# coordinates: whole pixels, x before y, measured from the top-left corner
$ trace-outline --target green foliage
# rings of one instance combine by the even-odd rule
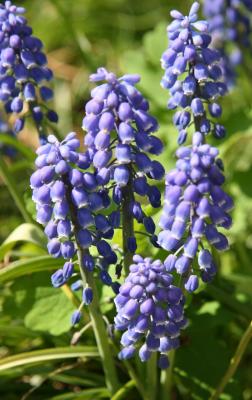
[[[46,243],[46,241],[45,237],[40,228],[39,229],[36,225],[25,223],[27,224],[22,224],[17,227],[6,239],[2,244],[0,247],[0,260],[19,242],[27,242],[32,243],[39,247],[40,249],[45,247]]]
[[[19,140],[1,134],[1,141],[17,149],[19,155],[14,163],[4,162],[0,184],[0,239],[0,281],[1,289],[0,306],[1,310],[0,323],[0,397],[10,400],[30,399],[39,400],[104,399],[109,398],[91,326],[82,334],[77,347],[71,346],[70,314],[75,309],[74,298],[69,298],[66,291],[52,288],[50,282],[50,274],[62,265],[62,260],[53,259],[47,255],[45,238],[40,228],[31,222],[34,210],[29,189],[29,181],[37,138],[31,126]],[[142,77],[139,87],[150,100],[151,110],[160,122],[159,134],[165,144],[165,152],[159,157],[166,169],[173,168],[175,161],[174,155],[177,134],[172,124],[172,113],[166,110],[168,93],[159,86],[162,73],[159,62],[161,54],[167,43],[165,28],[169,17],[168,11],[175,6],[183,11],[188,7],[189,1],[141,0],[76,1],[64,0],[22,1],[27,6],[29,19],[36,33],[45,43],[50,65],[55,73],[55,107],[60,114],[59,135],[63,137],[67,131],[75,129],[82,135],[80,127],[83,114],[83,104],[88,100],[88,74],[102,64],[123,73],[140,73]],[[184,332],[182,346],[176,353],[174,364],[175,383],[171,399],[178,400],[206,400],[223,375],[252,314],[252,156],[252,123],[251,78],[241,73],[237,87],[223,102],[224,115],[223,121],[228,133],[220,148],[226,170],[226,190],[234,197],[235,207],[233,214],[234,224],[229,234],[231,248],[229,252],[220,256],[220,272],[213,286],[200,290],[195,298],[190,299],[190,325]],[[250,400],[252,396],[251,384],[252,368],[252,346],[250,343],[240,369],[221,397],[222,400]],[[132,382],[128,367],[117,363],[122,386],[114,399],[139,400],[138,393]],[[106,287],[99,287],[102,311],[106,320],[113,321],[112,290]],[[139,235],[139,252],[149,256],[165,257],[164,252],[148,245],[143,235]],[[136,363],[135,368],[144,380],[145,367]],[[4,180],[20,206],[18,211],[3,181]],[[77,330],[88,322],[86,314]],[[158,209],[152,217],[158,222],[159,213]],[[121,233],[118,229],[114,241],[118,242]],[[142,229],[140,225],[135,227],[138,231]]]
[[[229,340],[225,336],[224,330],[231,323],[235,316],[235,314],[227,310],[218,301],[208,301],[195,309],[191,316],[191,324],[185,333],[186,337],[184,347],[177,352],[177,360],[176,364],[178,377],[181,386],[186,389],[188,393],[192,393],[192,398],[207,398],[211,394],[211,390],[217,385],[220,377],[228,364],[231,354],[228,344]],[[241,397],[241,387],[235,382],[230,386],[228,391],[229,395],[223,398],[229,399]]]
[[[58,268],[62,265],[62,261],[57,259],[53,259],[49,256],[41,256],[37,257],[32,257],[24,259],[25,260],[16,261],[1,269],[0,272],[0,282],[9,281],[24,275],[28,275],[34,272],[45,271],[51,271]]]
[[[6,300],[4,304],[4,309],[8,310],[8,314],[13,318],[17,315],[22,318],[25,326],[34,331],[38,331],[47,332],[53,335],[60,335],[65,332],[68,332],[70,328],[70,316],[75,307],[69,300],[63,291],[57,290],[50,285],[49,275],[37,273],[16,280],[11,287],[12,294]]]
[[[64,348],[60,348],[46,349],[23,353],[16,355],[7,357],[0,360],[0,371],[5,371],[10,368],[14,368],[28,364],[41,363],[50,361],[54,362],[61,359],[64,359],[80,357],[98,357],[98,353],[96,347],[86,347],[74,347],[72,348],[68,347]]]

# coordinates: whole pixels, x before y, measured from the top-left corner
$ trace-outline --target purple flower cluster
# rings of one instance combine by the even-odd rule
[[[109,72],[104,68],[99,68],[96,73],[91,75],[90,80],[94,82],[103,82],[91,91],[92,99],[85,105],[86,114],[83,120],[83,127],[87,132],[84,143],[87,148],[86,155],[87,165],[93,164],[96,171],[97,180],[103,185],[111,184],[113,188],[112,198],[119,210],[128,192],[128,214],[135,218],[138,222],[143,223],[147,232],[153,235],[155,230],[155,226],[152,218],[146,216],[140,203],[135,199],[135,195],[140,196],[147,196],[149,203],[154,207],[159,207],[161,195],[157,187],[150,184],[150,180],[161,180],[164,175],[164,169],[158,161],[152,161],[148,155],[159,155],[163,149],[162,141],[152,134],[159,128],[156,119],[148,113],[149,105],[147,101],[135,86],[140,79],[139,75],[127,75],[117,78],[114,73]],[[128,246],[131,251],[136,251],[136,244],[135,237],[130,237]],[[155,241],[155,234],[151,240]]]
[[[166,353],[179,346],[179,340],[180,330],[187,325],[187,321],[184,316],[184,297],[181,289],[172,285],[173,277],[167,272],[163,263],[159,260],[154,261],[150,258],[143,258],[136,254],[133,258],[134,264],[131,265],[129,274],[121,287],[118,294],[115,299],[117,314],[115,318],[115,328],[124,332],[121,338],[121,343],[123,348],[119,354],[119,359],[127,359],[131,357],[138,351],[139,357],[143,362],[148,360],[153,352],[160,352],[158,364],[161,369],[169,368],[169,361]]]
[[[209,27],[212,37],[212,41],[211,46],[219,50],[222,56],[221,66],[223,70],[223,75],[228,86],[233,86],[236,76],[236,67],[243,62],[243,53],[244,49],[252,50],[251,33],[251,15],[249,15],[252,11],[252,4],[251,0],[204,0],[203,11],[209,22]]]
[[[233,200],[223,191],[222,186],[225,180],[222,170],[223,166],[221,161],[218,157],[218,150],[214,147],[204,143],[204,137],[199,131],[193,134],[193,146],[181,147],[176,152],[177,159],[176,168],[166,175],[165,203],[160,221],[161,231],[158,237],[158,242],[162,248],[173,252],[166,260],[165,265],[169,271],[175,270],[186,277],[185,288],[189,291],[195,291],[198,286],[198,277],[200,273],[204,282],[210,281],[216,272],[216,267],[210,250],[211,246],[220,251],[228,249],[228,239],[220,232],[219,228],[229,229],[233,221],[228,213],[233,207]],[[198,266],[193,262],[198,256]]]
[[[82,169],[81,155],[78,151],[80,143],[73,132],[68,134],[60,144],[54,135],[49,135],[47,143],[38,148],[35,162],[37,169],[32,175],[30,180],[33,191],[33,199],[36,204],[37,215],[36,220],[45,227],[44,231],[49,240],[47,246],[49,254],[55,257],[63,257],[66,261],[62,267],[52,275],[52,283],[54,287],[59,287],[66,283],[72,276],[74,272],[73,260],[78,249],[81,249],[81,265],[88,271],[93,271],[96,264],[100,269],[100,278],[103,283],[110,285],[116,290],[118,285],[113,283],[108,271],[108,265],[117,263],[117,256],[105,239],[113,237],[113,226],[108,218],[101,213],[103,209],[108,207],[110,202],[106,191],[100,188],[95,175]],[[83,288],[83,304],[89,304],[92,298],[91,292]],[[91,246],[95,246],[98,255],[95,259],[90,252]],[[73,290],[76,290],[82,286],[78,280],[73,285]],[[73,321],[78,322],[76,316],[80,316],[80,312],[73,317]]]
[[[193,120],[197,122],[197,130],[206,135],[211,131],[216,138],[222,138],[225,134],[225,130],[223,126],[209,119],[212,118],[220,117],[222,113],[221,107],[217,102],[218,97],[224,95],[227,89],[225,84],[221,81],[222,77],[222,71],[220,67],[220,53],[213,49],[209,48],[211,41],[211,37],[208,33],[208,25],[206,21],[199,21],[197,14],[199,7],[199,3],[194,2],[187,17],[183,15],[178,11],[174,10],[170,13],[174,19],[167,29],[169,41],[168,49],[163,54],[161,60],[162,67],[165,71],[161,84],[165,89],[169,89],[171,96],[168,102],[168,108],[174,110],[180,107],[182,110],[177,111],[174,116],[174,123],[179,132],[178,143],[181,144],[187,140],[188,129],[193,122]]]
[[[23,129],[25,121],[25,117],[30,115],[35,121],[37,126],[42,127],[45,121],[57,122],[58,118],[56,113],[48,108],[42,103],[51,100],[53,96],[53,92],[45,83],[51,80],[53,76],[52,72],[47,66],[47,59],[45,55],[42,51],[43,44],[39,39],[32,35],[32,29],[27,25],[27,21],[24,16],[25,8],[13,5],[11,1],[5,1],[5,4],[0,4],[0,99],[4,104],[7,113],[13,113],[17,114],[14,126],[14,132],[17,133]],[[42,135],[44,130],[39,129]]]
[[[223,172],[223,164],[218,155],[218,149],[206,143],[206,136],[211,130],[216,138],[222,138],[225,134],[225,128],[218,123],[210,121],[209,115],[216,118],[220,117],[222,113],[222,108],[215,100],[226,92],[226,85],[219,80],[223,77],[220,65],[220,54],[217,50],[209,48],[212,39],[208,32],[208,25],[206,21],[198,21],[199,3],[195,2],[190,9],[189,16],[183,16],[180,12],[173,10],[170,15],[175,19],[168,27],[169,47],[162,57],[162,63],[166,71],[162,83],[164,87],[170,89],[171,97],[168,103],[169,109],[176,109],[179,105],[184,110],[175,112],[173,120],[179,131],[179,137],[178,141],[180,145],[186,141],[188,127],[192,124],[192,145],[181,147],[176,152],[177,160],[175,169],[169,172],[166,176],[165,202],[160,221],[161,231],[158,236],[158,244],[166,250],[172,252],[165,261],[167,271],[174,271],[183,276],[183,283],[186,290],[192,292],[198,288],[200,275],[204,282],[211,281],[216,272],[216,268],[211,251],[212,246],[219,251],[226,250],[228,246],[228,241],[222,230],[231,228],[232,220],[229,213],[233,206],[233,201],[222,189],[225,179]],[[183,73],[183,80],[177,80]]]

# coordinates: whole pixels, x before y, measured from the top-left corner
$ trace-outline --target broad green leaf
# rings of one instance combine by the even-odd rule
[[[251,157],[252,143],[252,133],[250,129],[244,132],[239,131],[239,132],[234,134],[226,141],[221,145],[221,153],[225,161],[225,164],[232,171],[237,170],[244,171],[249,169],[252,163]],[[229,175],[230,174],[230,170],[228,170]]]
[[[205,314],[207,313],[213,315],[213,316],[217,314],[217,312],[220,307],[220,303],[216,301],[211,301],[203,304],[202,306],[198,311],[198,315]]]
[[[49,349],[37,350],[23,353],[7,357],[0,359],[0,371],[25,365],[29,364],[38,363],[43,363],[47,361],[55,361],[63,359],[75,358],[82,357],[88,358],[99,357],[96,347],[82,346],[78,346],[76,347],[62,347]]]
[[[159,68],[160,68],[160,59],[162,54],[166,48],[167,46],[166,25],[166,23],[162,22],[161,23],[157,25],[153,31],[147,33],[144,37],[143,43],[145,52],[147,57],[153,64]]]
[[[38,335],[34,332],[33,332],[22,326],[20,326],[12,325],[10,330],[10,326],[8,322],[6,324],[2,323],[0,323],[0,333],[1,337],[5,337],[8,336],[8,339],[13,339],[18,340],[21,338],[25,337],[36,338],[37,336]]]
[[[40,228],[39,229],[36,225],[29,223],[24,223],[16,228],[8,237],[2,244],[0,247],[0,259],[2,259],[8,251],[9,251],[19,242],[29,242],[34,244],[41,248],[44,248],[46,244],[46,240],[45,237]]]
[[[165,108],[167,100],[167,94],[165,90],[160,87],[160,81],[162,77],[162,71],[160,68],[148,67],[144,52],[140,49],[136,50],[129,50],[124,54],[122,63],[124,67],[129,73],[133,73],[137,71],[141,76],[141,81],[139,84],[140,89],[149,97],[156,106]]]
[[[70,330],[71,326],[70,321],[71,315],[75,308],[73,304],[66,295],[63,290],[52,287],[49,274],[39,272],[16,280],[11,287],[12,293],[5,301],[3,305],[3,309],[7,315],[11,315],[13,319],[23,319],[25,326],[31,330],[49,333],[52,335],[59,335]]]
[[[22,276],[35,272],[39,272],[47,270],[53,270],[59,268],[62,264],[62,259],[55,259],[50,256],[41,256],[39,257],[34,257],[24,260],[18,261],[11,263],[6,267],[0,269],[0,282],[9,281]]]
[[[35,290],[35,297],[34,302],[31,306],[31,310],[26,314],[24,321],[25,325],[32,330],[39,331],[47,332],[53,335],[59,335],[70,330],[71,326],[70,322],[71,314],[75,308],[63,291],[52,287],[37,287]]]

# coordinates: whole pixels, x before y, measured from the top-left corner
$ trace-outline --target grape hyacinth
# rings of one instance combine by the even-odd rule
[[[158,237],[159,244],[165,249],[177,253],[168,256],[167,263],[169,272],[176,269],[177,273],[186,275],[188,279],[184,286],[190,291],[197,289],[198,283],[197,277],[200,273],[204,281],[210,281],[216,272],[216,267],[210,250],[211,246],[220,251],[228,249],[228,240],[218,228],[230,229],[232,222],[229,212],[233,206],[233,200],[223,191],[222,186],[225,180],[222,169],[222,163],[218,156],[218,149],[203,142],[203,136],[199,131],[193,134],[193,146],[181,147],[176,152],[177,159],[176,168],[166,175],[166,181],[165,202],[160,222],[162,230]],[[199,268],[193,263],[197,255]],[[187,283],[194,282],[192,287]]]
[[[177,111],[174,116],[173,121],[179,132],[178,143],[182,144],[187,140],[188,129],[194,120],[197,124],[197,130],[206,135],[211,131],[216,138],[222,138],[225,134],[225,128],[221,125],[211,120],[211,117],[216,118],[220,117],[222,113],[222,109],[216,100],[221,96],[225,94],[227,90],[226,86],[222,81],[222,71],[220,67],[221,54],[216,50],[209,47],[211,43],[211,37],[208,32],[208,25],[206,21],[198,20],[197,13],[199,9],[199,3],[194,2],[187,17],[183,15],[178,11],[174,10],[170,13],[174,19],[167,29],[169,41],[168,49],[163,54],[161,60],[162,67],[165,71],[161,84],[165,89],[169,89],[171,96],[168,102],[168,109],[174,110],[178,108],[183,109]]]
[[[192,120],[193,129],[192,136],[192,145],[179,147],[176,153],[177,160],[175,169],[166,174],[166,185],[164,205],[159,225],[162,229],[158,236],[158,242],[161,247],[172,253],[167,257],[165,264],[168,271],[174,271],[183,276],[183,283],[186,290],[192,292],[198,288],[200,275],[204,282],[211,281],[216,273],[216,267],[211,250],[211,246],[220,251],[226,250],[228,246],[228,240],[221,230],[230,228],[232,223],[229,213],[233,206],[233,202],[229,195],[225,193],[222,187],[225,181],[222,161],[218,156],[218,149],[206,143],[206,134],[211,130],[211,123],[206,114],[205,104],[207,103],[209,112],[212,116],[217,117],[221,115],[222,109],[214,99],[225,92],[225,85],[217,80],[221,77],[218,52],[207,47],[211,42],[211,37],[207,32],[207,22],[197,20],[197,14],[199,7],[199,3],[194,3],[187,18],[175,10],[170,13],[174,19],[168,28],[170,43],[169,48],[163,55],[162,59],[167,69],[162,83],[168,82],[173,75],[173,79],[169,85],[172,96],[168,103],[169,108],[176,108],[179,104],[184,108],[189,107],[190,112],[185,110],[176,112],[173,123],[180,129],[179,140],[180,146],[186,139],[186,129]],[[214,123],[214,135],[220,138],[225,134],[225,128],[218,123]],[[185,72],[188,66],[189,72],[183,82],[177,80],[177,76]],[[176,99],[180,99],[176,105]]]
[[[91,82],[103,82],[91,91],[92,99],[85,105],[86,114],[83,120],[83,127],[86,131],[84,143],[87,148],[85,156],[87,165],[93,164],[96,171],[97,180],[102,185],[110,185],[113,191],[111,196],[118,209],[110,217],[118,227],[120,223],[120,210],[122,211],[125,240],[124,253],[130,252],[134,253],[137,247],[133,227],[133,219],[144,224],[145,229],[150,235],[152,243],[156,243],[155,225],[152,219],[145,214],[138,199],[146,196],[152,207],[159,207],[161,195],[156,185],[151,185],[150,180],[161,180],[164,175],[164,168],[158,161],[152,160],[147,153],[151,155],[159,155],[163,149],[162,141],[152,134],[158,129],[158,124],[155,118],[148,113],[149,105],[147,101],[135,86],[140,79],[139,75],[127,75],[117,78],[114,73],[109,72],[104,68],[99,68],[96,73],[90,76]]]
[[[110,285],[117,291],[117,282],[113,283],[108,271],[108,266],[117,262],[117,256],[105,239],[114,232],[109,220],[100,212],[109,205],[106,191],[99,187],[95,175],[80,169],[81,161],[81,155],[78,151],[80,143],[73,132],[67,135],[61,144],[54,135],[49,135],[47,143],[38,148],[35,162],[37,169],[31,176],[31,187],[33,191],[33,199],[36,204],[37,215],[36,221],[45,226],[44,232],[48,238],[48,253],[54,257],[62,257],[66,260],[62,268],[55,272],[51,279],[54,287],[59,287],[66,283],[74,274],[74,258],[79,249],[79,262],[84,270],[92,272],[96,265],[99,269],[99,276],[103,283]],[[92,300],[92,290],[88,287],[84,287],[82,282],[76,281],[72,285],[73,290],[83,289],[83,304],[89,305]],[[72,323],[77,323],[80,317],[80,309],[73,314]],[[96,258],[91,254],[91,246],[95,247],[98,254]]]
[[[39,38],[32,35],[32,28],[27,25],[27,21],[23,15],[25,11],[24,7],[16,6],[10,1],[5,1],[5,3],[0,5],[0,100],[3,104],[7,113],[14,113],[16,117],[13,129],[16,134],[23,129],[26,118],[31,117],[35,122],[39,132],[40,136],[44,137],[45,131],[44,125],[48,121],[57,123],[58,115],[44,104],[53,98],[53,92],[47,84],[53,77],[52,71],[47,66],[47,59],[42,50],[43,45]]]
[[[252,31],[251,26],[252,4],[251,0],[204,0],[203,12],[209,23],[209,27],[212,37],[211,47],[219,50],[222,57],[221,65],[225,81],[229,87],[233,86],[235,82],[237,66],[243,63],[244,59],[243,53],[246,48],[251,52],[252,48],[251,35]]]
[[[115,328],[124,332],[121,338],[121,343],[123,347],[119,354],[119,359],[130,359],[137,351],[142,362],[146,362],[154,351],[160,353],[158,362],[158,366],[162,369],[168,368],[169,362],[167,352],[179,346],[179,340],[180,330],[187,326],[187,321],[184,315],[184,297],[181,289],[172,285],[173,277],[167,272],[163,263],[159,260],[154,261],[150,258],[143,258],[136,254],[133,258],[134,263],[130,267],[130,272],[125,281],[120,288],[119,293],[115,299],[117,314],[115,318]]]

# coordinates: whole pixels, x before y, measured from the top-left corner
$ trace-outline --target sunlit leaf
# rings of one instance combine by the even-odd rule
[[[42,272],[23,277],[15,281],[11,287],[12,295],[7,298],[4,303],[4,310],[10,314],[13,318],[22,318],[26,327],[34,331],[46,332],[52,335],[59,335],[70,330],[71,328],[71,322],[70,324],[71,315],[75,308],[74,304],[68,297],[63,290],[52,287],[49,274],[43,274]]]
[[[0,259],[2,259],[6,253],[12,249],[17,243],[22,242],[29,242],[34,244],[41,248],[44,248],[46,244],[46,240],[44,235],[40,228],[39,228],[35,225],[28,223],[24,223],[16,228],[8,237],[2,244],[0,247]]]
[[[75,347],[62,347],[49,349],[37,350],[23,353],[3,358],[0,361],[0,372],[7,369],[34,363],[42,363],[50,361],[54,362],[55,361],[63,359],[88,357],[92,358],[94,357],[98,357],[98,352],[95,347],[83,346],[79,346]]]
[[[59,268],[62,264],[62,259],[55,259],[49,256],[41,256],[39,257],[34,257],[23,260],[18,261],[11,263],[7,266],[1,269],[0,270],[0,282],[4,282],[10,280],[29,274],[36,272],[39,272],[47,270],[53,270]]]

